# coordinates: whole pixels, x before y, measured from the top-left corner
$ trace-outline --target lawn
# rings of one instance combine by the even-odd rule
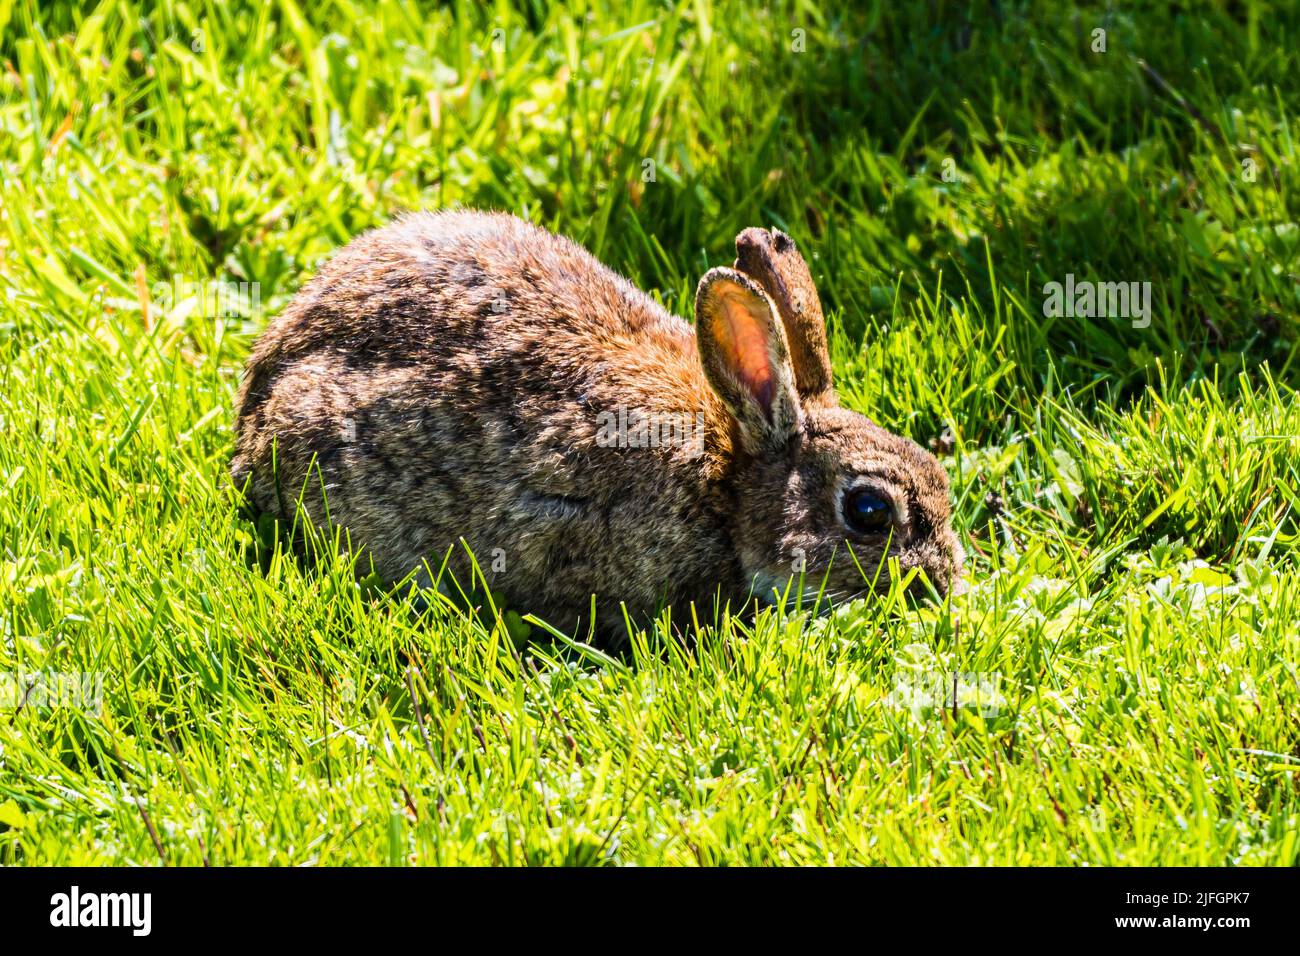
[[[1300,861],[1300,153],[1300,8],[1286,3],[864,3],[626,2],[415,5],[397,1],[0,3],[0,864],[1294,864]],[[570,236],[684,316],[700,273],[732,259],[735,233],[752,224],[786,229],[809,257],[827,313],[842,402],[935,450],[950,473],[971,590],[947,602],[915,601],[900,591],[815,614],[792,600],[749,619],[712,620],[679,607],[617,657],[536,623],[528,640],[487,608],[476,615],[356,576],[343,556],[305,566],[283,551],[276,529],[243,517],[227,476],[234,391],[252,339],[332,250],[401,210],[461,205],[510,210]],[[1149,282],[1146,314],[1098,316],[1048,306],[1047,284]]]

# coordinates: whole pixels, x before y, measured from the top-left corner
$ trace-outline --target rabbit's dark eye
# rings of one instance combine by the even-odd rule
[[[846,493],[842,507],[845,521],[849,528],[856,532],[865,534],[882,532],[888,529],[893,519],[893,511],[888,501],[869,489],[853,489]]]

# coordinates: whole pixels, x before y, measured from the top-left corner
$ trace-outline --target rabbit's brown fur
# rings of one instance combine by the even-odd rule
[[[872,575],[885,550],[886,536],[853,536],[839,513],[845,484],[866,480],[892,500],[897,519],[888,552],[945,588],[960,569],[960,552],[950,528],[947,478],[932,456],[836,404],[821,311],[806,265],[786,235],[751,228],[738,237],[737,269],[713,269],[702,279],[696,305],[700,335],[575,244],[508,215],[464,211],[414,214],[358,238],[333,258],[271,324],[253,349],[240,393],[233,475],[260,511],[344,527],[384,579],[396,581],[427,563],[436,575],[450,549],[448,569],[468,591],[471,577],[461,537],[508,606],[532,612],[561,628],[574,627],[598,595],[598,625],[607,633],[623,629],[622,601],[635,619],[665,604],[710,615],[719,599],[734,609],[783,585],[806,561],[807,585],[816,589],[829,565],[829,591],[858,594],[867,586],[845,547],[847,537],[863,570]],[[610,441],[609,423],[646,414],[669,440]]]

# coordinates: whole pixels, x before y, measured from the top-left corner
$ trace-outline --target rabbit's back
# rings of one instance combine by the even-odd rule
[[[412,215],[360,237],[330,261],[271,324],[253,350],[238,401],[237,446],[231,472],[258,509],[291,518],[300,498],[307,517],[343,526],[386,578],[398,579],[427,559],[436,571],[448,549],[463,536],[496,589],[533,611],[562,615],[600,591],[650,605],[668,577],[727,582],[729,569],[716,566],[723,531],[720,483],[707,455],[723,462],[728,424],[710,394],[698,361],[693,330],[575,244],[510,216],[467,211]],[[457,552],[450,566],[460,577],[467,569]],[[544,589],[547,603],[529,602]]]
[[[409,214],[389,226],[361,235],[326,264],[267,329],[250,356],[249,377],[240,396],[241,415],[254,411],[270,379],[291,359],[319,350],[345,350],[354,365],[426,364],[439,355],[522,352],[544,347],[550,358],[564,360],[564,350],[572,347],[575,371],[585,370],[593,336],[608,341],[626,336],[644,343],[693,350],[693,330],[575,243],[509,215],[466,211]]]

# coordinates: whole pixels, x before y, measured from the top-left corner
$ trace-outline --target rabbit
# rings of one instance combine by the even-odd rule
[[[712,268],[698,281],[694,329],[573,242],[508,214],[458,210],[412,213],[356,238],[321,268],[255,342],[239,392],[232,476],[256,511],[341,528],[386,583],[413,578],[422,587],[470,586],[472,555],[493,594],[560,629],[591,625],[603,635],[627,635],[627,617],[645,622],[669,605],[690,620],[692,602],[700,618],[772,602],[791,584],[843,600],[889,584],[888,554],[903,571],[919,567],[942,595],[959,581],[963,554],[951,526],[948,477],[933,455],[837,403],[821,305],[806,263],[787,234],[749,227],[737,236],[734,266]]]

